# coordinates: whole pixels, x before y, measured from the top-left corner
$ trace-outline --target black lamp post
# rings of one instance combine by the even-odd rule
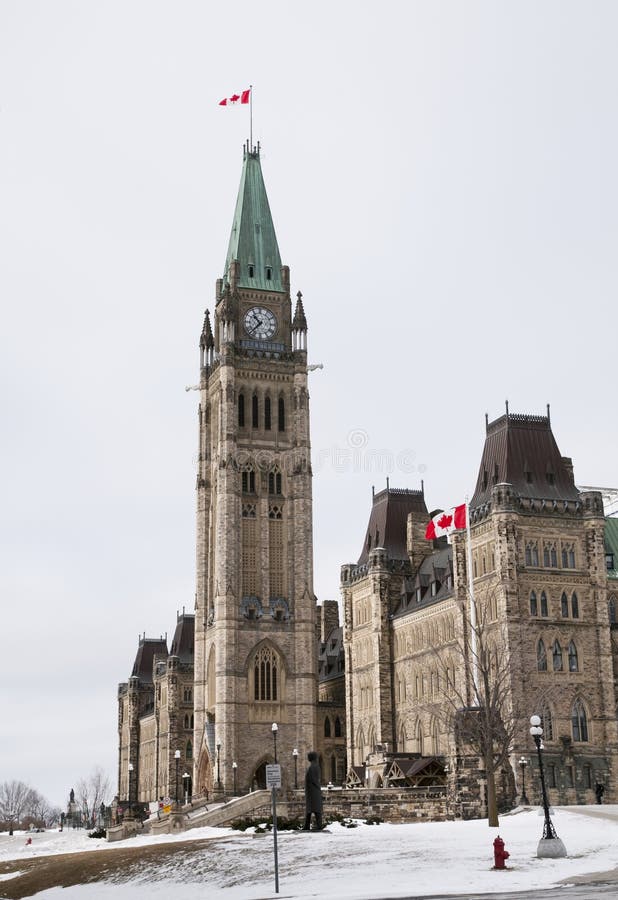
[[[277,739],[278,727],[277,723],[272,723],[272,731],[274,743],[274,763],[277,764]]]
[[[237,790],[237,764],[234,760],[232,763],[233,777],[233,790],[234,796],[236,796]]]
[[[177,749],[174,754],[176,770],[176,785],[175,796],[176,808],[179,804],[179,764],[181,755],[180,750]]]
[[[536,746],[538,757],[544,813],[544,824],[542,837],[537,848],[537,857],[565,858],[567,854],[564,844],[558,837],[550,817],[550,812],[545,782],[542,753],[541,754],[543,729],[540,727],[541,719],[538,715],[533,715],[530,719],[530,732]]]
[[[221,788],[220,769],[220,756],[221,744],[217,743],[216,747],[217,751],[217,784],[219,789]]]
[[[185,772],[182,777],[183,781],[184,795],[184,800],[186,806],[188,803],[188,786],[190,777],[189,773]]]
[[[132,817],[132,774],[134,770],[134,765],[130,761],[128,764],[128,789],[129,811],[129,816]]]
[[[294,748],[292,752],[294,760],[294,771],[295,785],[295,789],[298,789],[298,778],[297,773],[299,752],[297,748]]]
[[[521,770],[522,778],[522,788],[520,801],[522,805],[527,805],[529,801],[526,795],[525,788],[525,771],[528,761],[523,755],[519,760],[519,765]]]

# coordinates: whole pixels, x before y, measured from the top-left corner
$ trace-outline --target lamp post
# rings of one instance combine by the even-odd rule
[[[234,796],[236,796],[237,788],[237,764],[234,760],[232,763],[233,777],[233,790]]]
[[[537,857],[561,858],[567,856],[566,848],[556,832],[551,820],[545,782],[542,753],[542,740],[543,730],[540,726],[541,719],[537,714],[530,717],[530,733],[533,738],[537,750],[542,793],[542,798],[545,818],[542,837],[537,848]]]
[[[277,764],[277,739],[278,727],[277,723],[273,723],[271,728],[273,736],[274,744],[274,763]]]
[[[298,760],[299,752],[297,748],[294,748],[292,752],[294,760],[294,771],[295,785],[295,789],[298,789],[298,779],[297,774]]]
[[[221,743],[217,743],[216,747],[217,751],[217,785],[219,789],[221,788],[220,769],[220,759]]]
[[[185,772],[182,777],[183,781],[184,793],[184,800],[186,806],[188,803],[188,781],[190,777],[189,773]]]
[[[132,815],[132,774],[134,770],[134,765],[130,761],[128,764],[128,790],[129,812],[129,817],[133,816]]]
[[[175,796],[176,808],[179,804],[179,764],[181,755],[180,750],[177,749],[174,754],[176,770],[176,785]]]
[[[522,776],[522,785],[521,796],[520,801],[522,805],[527,805],[529,801],[526,795],[525,788],[525,771],[528,761],[524,756],[521,756],[518,763],[520,767]]]

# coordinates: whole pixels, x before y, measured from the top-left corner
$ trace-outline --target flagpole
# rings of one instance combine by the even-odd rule
[[[468,580],[470,611],[471,648],[472,656],[472,671],[474,690],[475,690],[477,703],[480,699],[478,676],[477,622],[474,593],[471,539],[469,505],[467,494],[465,498],[466,516],[466,533],[467,555]]]
[[[252,102],[253,94],[252,85],[250,85],[249,103],[250,109],[250,151],[253,152],[252,128]]]

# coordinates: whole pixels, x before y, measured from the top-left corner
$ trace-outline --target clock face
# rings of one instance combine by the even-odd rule
[[[262,307],[254,307],[249,309],[244,318],[244,326],[247,333],[250,337],[260,340],[264,340],[273,336],[277,327],[277,323],[276,318],[272,311]]]

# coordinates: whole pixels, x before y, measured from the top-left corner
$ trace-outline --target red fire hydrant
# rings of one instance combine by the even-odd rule
[[[506,869],[505,860],[509,858],[510,854],[504,848],[504,842],[499,835],[497,836],[493,843],[494,849],[494,869]]]

